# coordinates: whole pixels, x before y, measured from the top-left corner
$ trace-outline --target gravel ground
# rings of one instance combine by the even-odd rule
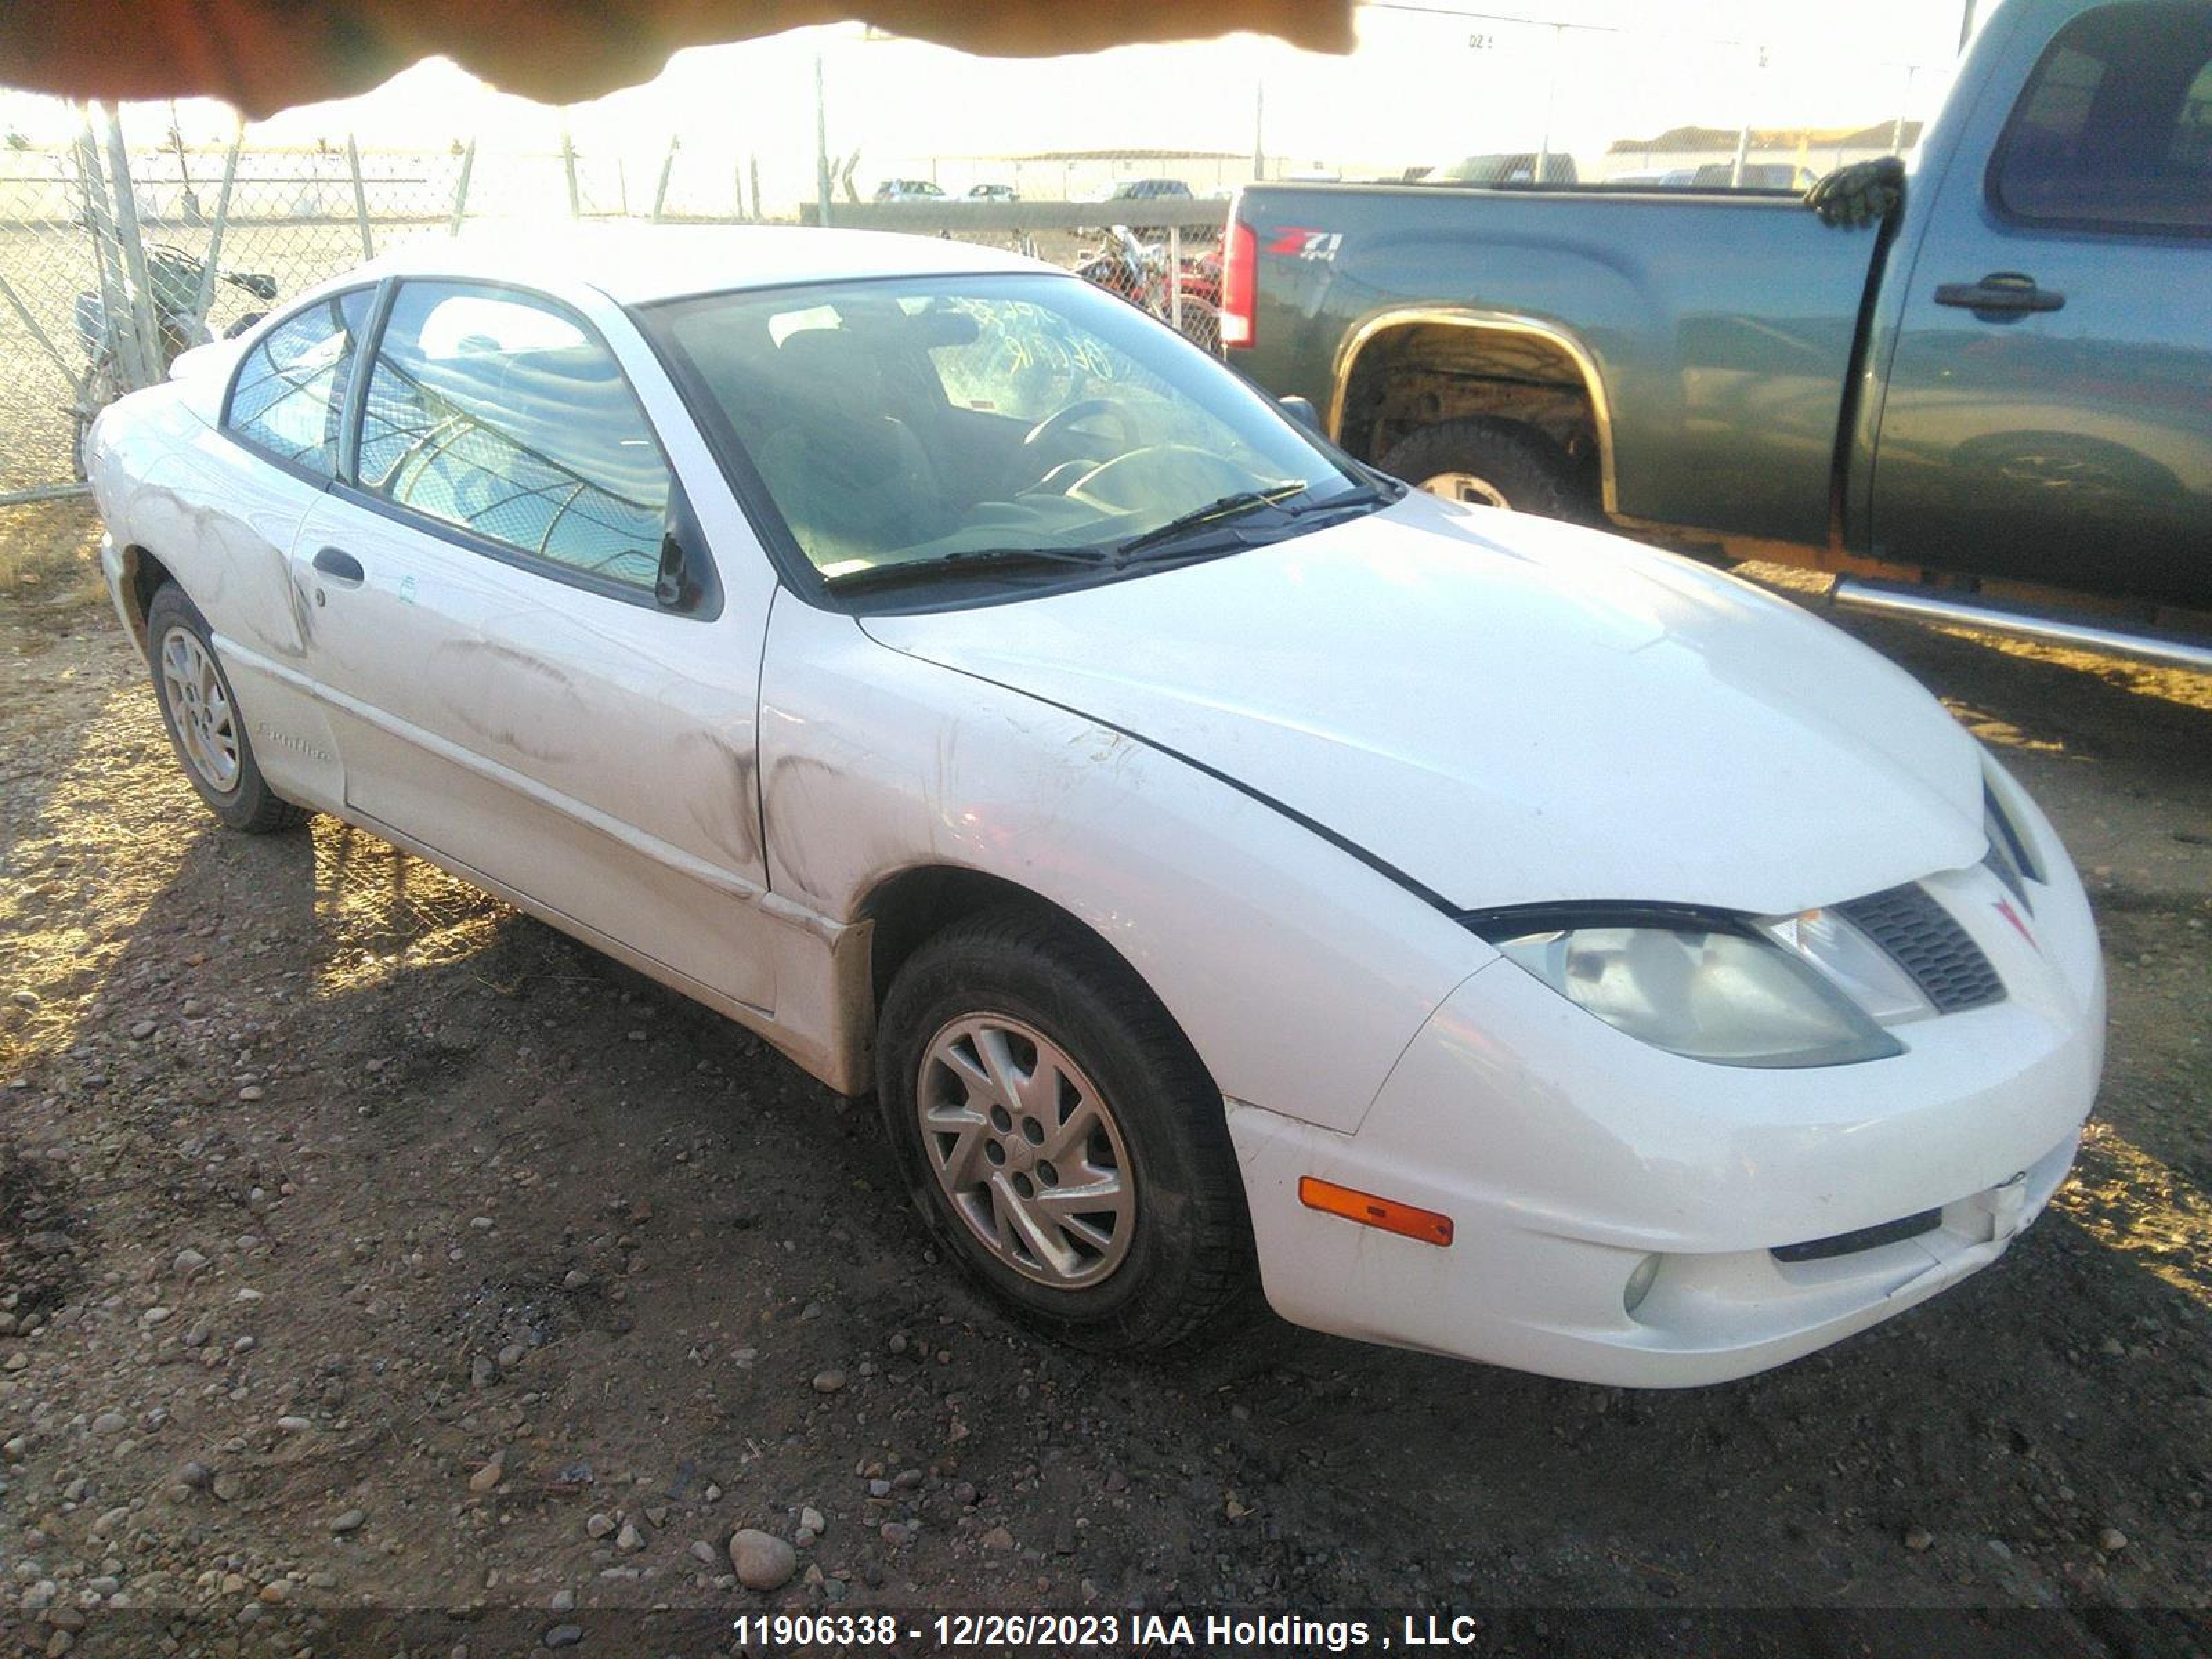
[[[1778,1373],[1702,1392],[1635,1395],[1346,1344],[1253,1313],[1194,1350],[1143,1364],[1074,1355],[1016,1328],[930,1258],[865,1105],[835,1099],[743,1033],[365,835],[327,819],[295,835],[250,840],[216,829],[177,774],[139,668],[87,572],[92,524],[77,507],[0,515],[0,1610],[33,1651],[129,1632],[149,1651],[401,1651],[363,1608],[434,1626],[417,1652],[503,1652],[573,1633],[586,1651],[640,1652],[605,1610],[661,1608],[706,1621],[772,1606],[1769,1607],[2057,1609],[1990,1650],[2112,1652],[2112,1609],[2208,1607],[2212,1471],[2212,679],[1962,635],[1856,623],[1999,747],[2058,821],[2088,877],[2113,971],[2112,1060],[2077,1176],[2002,1264],[1905,1317]],[[1765,1652],[1838,1651],[1778,1621]]]

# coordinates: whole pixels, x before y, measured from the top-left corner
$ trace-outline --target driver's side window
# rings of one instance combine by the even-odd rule
[[[367,387],[357,470],[362,489],[504,549],[623,589],[653,592],[671,492],[671,473],[626,379],[607,347],[561,307],[528,294],[461,283],[414,281],[398,289]]]

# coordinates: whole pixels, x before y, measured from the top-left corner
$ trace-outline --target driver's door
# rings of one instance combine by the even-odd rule
[[[760,556],[722,505],[723,536],[693,592],[672,605],[656,596],[665,531],[704,541],[723,489],[691,431],[661,424],[702,462],[681,479],[607,338],[623,325],[618,313],[599,323],[544,295],[461,282],[412,280],[398,283],[369,364],[349,473],[312,508],[297,539],[298,579],[312,596],[313,673],[339,741],[346,810],[734,1000],[772,1012],[775,984],[757,898],[766,883],[755,765],[757,686],[768,598],[759,585],[715,573]]]

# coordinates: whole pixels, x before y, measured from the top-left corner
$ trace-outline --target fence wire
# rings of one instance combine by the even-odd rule
[[[1261,52],[1200,61],[1169,53],[994,63],[855,26],[833,26],[677,60],[654,84],[565,110],[516,106],[453,70],[428,66],[347,107],[222,135],[204,109],[137,103],[105,111],[9,94],[0,141],[0,505],[71,483],[77,430],[106,399],[160,376],[182,345],[222,333],[400,240],[494,222],[832,222],[987,243],[1081,271],[1212,345],[1219,290],[1218,240],[1230,197],[1252,179],[1794,188],[1846,161],[1911,148],[1948,80],[1949,25],[1902,36],[1722,39],[1642,20],[1575,21],[1371,0],[1358,9],[1358,49],[1346,58]],[[401,142],[361,142],[324,118]]]
[[[442,150],[364,149],[350,138],[305,148],[191,144],[137,108],[77,111],[75,141],[34,145],[15,140],[0,155],[0,358],[14,367],[0,385],[0,504],[40,499],[77,486],[82,432],[106,402],[161,378],[182,349],[241,330],[292,296],[407,239],[459,231],[477,220],[623,219],[685,223],[820,222],[819,203],[764,202],[759,157],[688,150],[675,138],[658,158],[584,152],[566,141],[552,154],[488,153],[457,140]],[[1218,245],[1227,196],[1132,197],[1077,209],[1063,199],[1030,202],[1009,185],[981,184],[957,197],[918,178],[861,194],[850,166],[830,169],[831,222],[970,240],[1074,268],[1175,324],[1209,349],[1218,345]],[[1112,195],[1111,165],[1092,162],[1100,196]]]

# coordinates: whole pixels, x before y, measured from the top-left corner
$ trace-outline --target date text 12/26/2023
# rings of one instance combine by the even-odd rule
[[[927,1642],[933,1651],[1121,1650],[1152,1648],[1189,1653],[1218,1650],[1247,1655],[1276,1650],[1338,1654],[1462,1647],[1480,1641],[1484,1623],[1472,1615],[1413,1613],[1382,1617],[1225,1613],[994,1611],[905,1615],[889,1612],[746,1613],[732,1621],[739,1641],[773,1649],[824,1647],[848,1650]]]

